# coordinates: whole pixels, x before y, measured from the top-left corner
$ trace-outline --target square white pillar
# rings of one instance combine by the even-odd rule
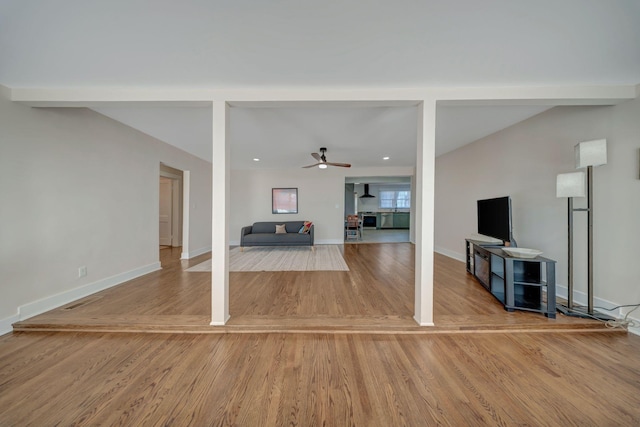
[[[211,283],[211,325],[224,325],[229,318],[229,243],[228,226],[230,207],[230,152],[227,135],[229,127],[229,107],[225,101],[213,101],[213,118],[212,122],[213,130],[212,189],[212,243],[211,258],[212,262]]]
[[[435,154],[435,133],[436,105],[435,100],[426,100],[419,106],[418,123],[417,154],[416,183],[416,209],[415,288],[415,311],[414,318],[420,326],[433,326],[433,289],[434,267],[433,259],[434,247]]]

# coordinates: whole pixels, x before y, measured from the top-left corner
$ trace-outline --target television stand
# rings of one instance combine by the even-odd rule
[[[466,239],[466,263],[467,271],[471,274],[497,299],[502,303],[506,311],[522,310],[542,313],[549,318],[556,318],[556,312],[555,265],[556,261],[539,256],[532,258],[523,258],[510,256],[502,250],[500,246],[470,239]]]

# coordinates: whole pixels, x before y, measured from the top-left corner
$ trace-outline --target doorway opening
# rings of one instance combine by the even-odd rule
[[[345,218],[350,215],[357,215],[359,222],[359,239],[348,239],[345,232],[345,243],[396,243],[412,241],[412,213],[415,200],[411,176],[379,176],[375,177],[345,177]]]
[[[160,250],[165,249],[180,248],[183,246],[184,222],[183,206],[185,198],[183,193],[184,175],[183,171],[171,167],[160,162],[159,191],[159,213],[158,217],[159,225],[159,233],[158,238]]]

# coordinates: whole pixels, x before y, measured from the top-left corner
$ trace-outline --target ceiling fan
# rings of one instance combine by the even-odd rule
[[[311,156],[315,158],[319,162],[314,164],[306,166],[303,166],[303,168],[311,168],[317,166],[321,169],[325,169],[329,166],[345,167],[347,168],[351,167],[351,164],[343,163],[327,162],[325,152],[328,150],[324,147],[320,148],[321,154],[315,153],[311,153]]]

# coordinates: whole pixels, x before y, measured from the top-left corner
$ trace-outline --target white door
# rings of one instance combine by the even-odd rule
[[[160,177],[159,206],[159,244],[165,246],[163,245],[171,246],[172,242],[172,204],[173,206],[172,197],[172,180],[164,177]]]

